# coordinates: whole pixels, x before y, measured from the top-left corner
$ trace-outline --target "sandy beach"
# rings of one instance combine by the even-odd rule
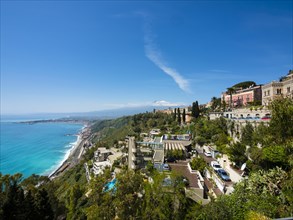
[[[75,145],[72,147],[68,156],[60,166],[53,172],[49,175],[49,178],[52,179],[56,178],[59,175],[67,169],[76,165],[80,160],[84,152],[84,148],[87,143],[88,145],[88,143],[90,136],[91,129],[89,125],[86,125],[78,135],[78,138]]]

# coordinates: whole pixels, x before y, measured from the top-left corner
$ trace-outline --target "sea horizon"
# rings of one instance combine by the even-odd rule
[[[69,114],[62,113],[58,114],[52,113],[36,113],[38,114],[32,113],[28,113],[30,114],[0,114],[1,123],[2,122],[24,122],[29,121],[46,120],[50,120],[62,118],[66,117]]]

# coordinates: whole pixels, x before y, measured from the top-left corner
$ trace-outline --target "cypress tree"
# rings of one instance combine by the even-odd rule
[[[200,112],[198,104],[198,101],[194,102],[192,104],[192,117],[197,118],[199,117]]]
[[[195,103],[194,101],[192,104],[192,110],[191,111],[192,117],[195,117],[195,110],[196,112],[195,108],[196,110]]]
[[[185,107],[183,110],[182,119],[183,123],[187,122],[186,121],[186,116]]]
[[[173,118],[175,122],[176,120],[177,114],[176,109],[177,111],[176,107],[174,110],[174,113]]]
[[[178,118],[177,118],[179,126],[181,123],[181,115],[179,107],[177,110],[178,114]]]

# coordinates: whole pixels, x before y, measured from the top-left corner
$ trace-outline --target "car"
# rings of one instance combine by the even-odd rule
[[[192,149],[191,152],[194,154],[198,154],[198,151],[196,149]]]
[[[223,169],[219,169],[216,171],[220,178],[225,181],[231,181],[231,180],[227,172]]]
[[[170,171],[170,168],[168,164],[163,164],[163,171]]]
[[[218,162],[216,161],[211,161],[211,165],[214,170],[217,171],[217,170],[222,169],[222,168]]]
[[[212,154],[209,152],[204,152],[205,156],[208,157],[212,157]]]
[[[248,120],[252,120],[253,118],[249,116],[244,119]]]
[[[270,120],[272,118],[269,116],[265,116],[260,119],[262,120]]]
[[[176,162],[175,163],[177,162],[175,158],[173,157],[169,157],[169,159],[168,157],[166,161],[170,163]]]

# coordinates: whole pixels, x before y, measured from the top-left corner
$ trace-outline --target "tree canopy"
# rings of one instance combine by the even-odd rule
[[[200,113],[199,104],[198,106],[198,101],[194,102],[192,104],[192,117],[196,118],[195,119],[199,117]]]
[[[245,81],[238,83],[232,86],[232,87],[236,89],[237,88],[245,89],[251,87],[249,86],[254,86],[257,84],[253,81]]]
[[[124,219],[252,219],[256,216],[261,219],[293,216],[293,132],[292,128],[293,102],[287,99],[278,99],[271,103],[272,119],[268,124],[261,124],[255,127],[248,123],[243,129],[242,136],[238,134],[240,141],[231,141],[237,127],[233,121],[223,118],[212,120],[200,116],[190,125],[180,127],[172,114],[154,113],[144,113],[112,120],[99,121],[93,126],[94,132],[99,134],[99,140],[97,146],[112,146],[127,135],[132,134],[139,138],[140,132],[146,132],[155,127],[167,132],[184,132],[191,131],[195,142],[201,145],[206,144],[214,144],[221,153],[227,153],[231,161],[240,167],[245,161],[250,172],[248,178],[236,184],[234,192],[230,195],[223,195],[205,206],[191,201],[186,197],[184,189],[185,185],[182,176],[172,172],[160,173],[150,165],[146,171],[130,171],[122,167],[120,173],[116,175],[116,190],[104,191],[105,185],[112,180],[111,169],[106,169],[103,175],[93,177],[88,184],[85,175],[84,163],[93,158],[94,147],[85,154],[81,163],[70,169],[54,180],[36,175],[23,180],[21,174],[9,175],[0,175],[0,219]],[[192,168],[202,171],[207,163],[201,158],[196,158],[191,161]],[[180,159],[186,158],[183,150],[166,151],[166,157],[170,156]]]

